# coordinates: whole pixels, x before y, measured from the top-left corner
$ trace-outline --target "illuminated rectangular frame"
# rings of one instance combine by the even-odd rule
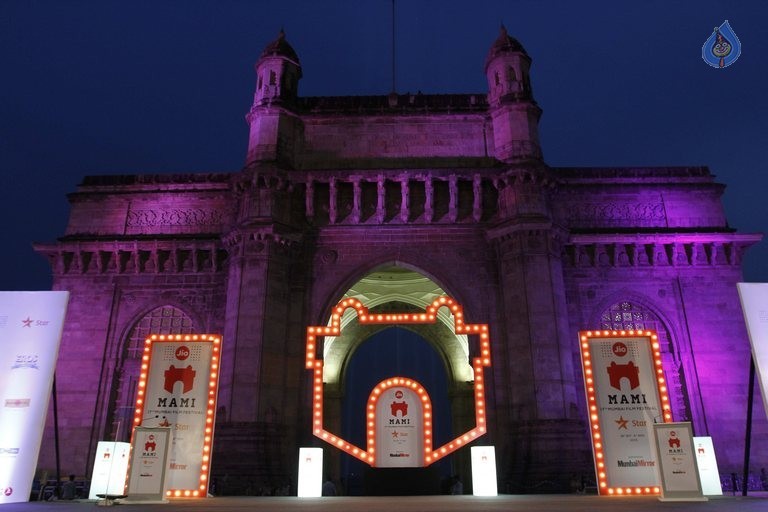
[[[206,413],[206,423],[202,456],[201,470],[198,489],[166,489],[166,497],[203,497],[207,496],[208,481],[210,472],[210,461],[215,422],[216,402],[217,398],[220,360],[221,336],[208,334],[160,335],[154,334],[146,338],[142,359],[140,378],[138,386],[135,411],[133,423],[134,427],[140,425],[144,416],[144,398],[151,358],[151,351],[153,343],[174,342],[209,342],[213,344],[212,351],[208,398]]]
[[[596,396],[594,385],[589,339],[594,338],[612,339],[617,338],[634,338],[643,337],[647,338],[651,349],[654,368],[656,375],[656,385],[664,422],[672,422],[672,417],[667,387],[662,366],[660,348],[657,334],[650,330],[600,330],[596,331],[579,331],[581,360],[588,406],[588,412],[597,479],[597,488],[600,495],[620,496],[629,495],[658,495],[661,491],[660,487],[610,487],[605,467]]]

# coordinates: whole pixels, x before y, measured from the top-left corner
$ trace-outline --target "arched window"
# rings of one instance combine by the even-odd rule
[[[145,340],[150,334],[191,334],[195,329],[194,322],[183,310],[170,305],[166,305],[153,309],[139,320],[129,332],[123,346],[123,350],[117,365],[114,377],[110,402],[112,406],[110,415],[111,427],[111,438],[120,441],[126,441],[130,439],[132,419],[141,359]]]
[[[652,330],[656,332],[662,352],[662,363],[668,385],[668,391],[670,396],[673,416],[674,421],[691,421],[690,404],[685,379],[684,369],[668,329],[655,313],[636,302],[624,300],[613,304],[601,314],[601,329],[614,330]]]

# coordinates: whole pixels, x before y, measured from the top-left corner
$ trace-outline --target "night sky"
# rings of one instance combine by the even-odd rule
[[[32,241],[51,242],[64,233],[68,212],[66,197],[87,174],[237,172],[243,165],[248,139],[244,116],[251,104],[255,82],[253,66],[265,45],[283,28],[301,60],[304,76],[298,89],[302,96],[387,94],[391,89],[391,0],[319,1],[202,1],[151,2],[2,0],[0,8],[0,154],[3,244],[0,253],[0,290],[42,290],[50,288],[50,271],[44,259],[32,251]],[[708,165],[726,189],[724,203],[731,226],[747,233],[768,230],[766,147],[768,135],[768,1],[655,1],[634,2],[510,1],[398,1],[396,11],[396,90],[401,93],[486,93],[483,61],[503,22],[531,55],[534,96],[544,111],[540,127],[545,160],[552,166],[625,166]],[[743,51],[738,61],[726,69],[714,69],[701,60],[701,46],[726,18],[741,41]],[[746,281],[768,281],[768,241],[750,250],[745,263]]]

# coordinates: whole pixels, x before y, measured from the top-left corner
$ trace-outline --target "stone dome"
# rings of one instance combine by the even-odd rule
[[[286,40],[284,31],[281,29],[277,38],[266,46],[261,55],[260,59],[273,56],[284,57],[298,64],[299,64],[299,59],[297,54],[291,45]]]
[[[504,25],[501,25],[500,30],[500,34],[491,47],[486,58],[485,63],[486,68],[491,61],[498,56],[507,53],[522,53],[526,58],[530,59],[526,51],[520,42],[508,34]]]

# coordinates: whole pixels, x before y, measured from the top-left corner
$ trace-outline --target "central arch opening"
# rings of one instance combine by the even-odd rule
[[[413,379],[421,383],[427,391],[432,402],[433,426],[433,438],[438,447],[453,437],[449,379],[444,361],[440,355],[426,339],[417,333],[402,327],[389,327],[374,334],[362,342],[351,355],[343,378],[342,393],[341,431],[345,438],[364,446],[366,437],[365,412],[369,393],[380,381],[395,375]],[[341,455],[341,477],[349,495],[360,495],[366,492],[365,477],[368,473],[368,492],[371,492],[371,470],[366,464],[346,454]],[[425,480],[420,486],[430,488],[434,492],[442,491],[440,482],[447,482],[452,473],[451,460],[447,458],[440,461],[427,471],[422,472],[418,476]]]

